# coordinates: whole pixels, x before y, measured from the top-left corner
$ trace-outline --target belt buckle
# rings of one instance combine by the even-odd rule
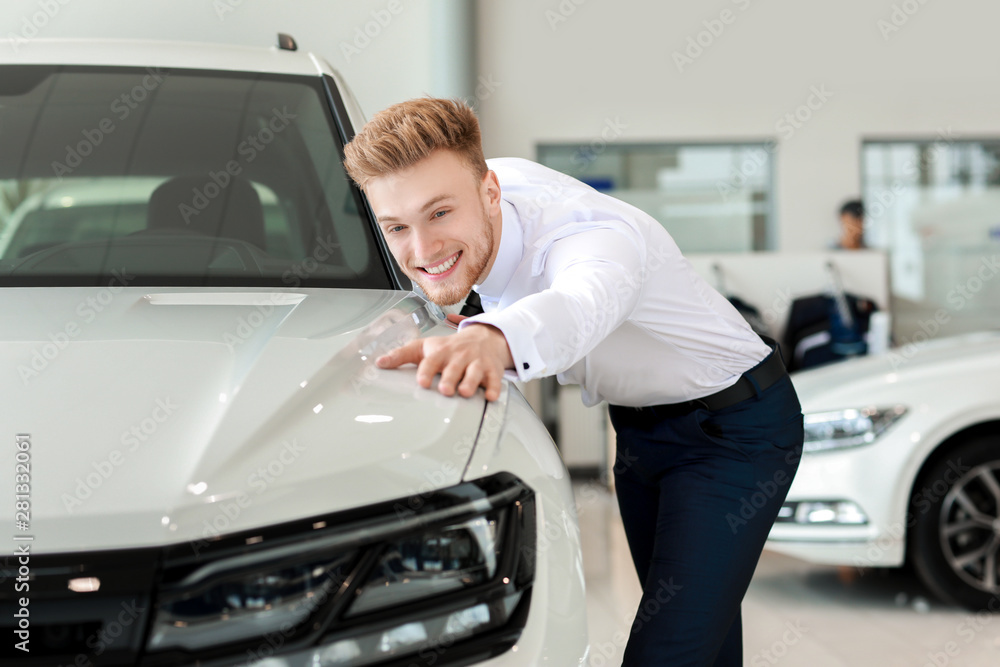
[[[712,409],[707,402],[702,397],[697,399],[692,399],[690,402],[693,404],[700,404],[706,410],[710,412],[712,411]],[[697,407],[694,409],[698,409]]]

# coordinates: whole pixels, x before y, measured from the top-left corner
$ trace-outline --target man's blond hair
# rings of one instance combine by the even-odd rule
[[[473,110],[464,101],[432,98],[419,98],[393,105],[375,115],[345,147],[345,167],[350,177],[364,190],[371,179],[398,171],[413,165],[437,150],[443,149],[455,151],[467,164],[480,181],[488,171],[482,148],[479,123]]]

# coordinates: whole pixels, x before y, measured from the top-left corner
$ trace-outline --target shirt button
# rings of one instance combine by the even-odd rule
[[[529,363],[525,362],[523,364],[523,368],[524,370],[528,370],[529,368]]]

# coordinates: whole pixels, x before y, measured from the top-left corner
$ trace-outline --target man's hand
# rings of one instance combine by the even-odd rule
[[[493,401],[499,399],[504,369],[513,368],[513,360],[506,340],[501,331],[492,326],[484,324],[466,327],[454,335],[416,339],[376,359],[377,367],[391,369],[409,363],[418,364],[417,381],[423,388],[430,388],[434,375],[442,374],[437,388],[444,396],[453,396],[456,392],[463,397],[471,397],[480,386],[484,387],[487,400]],[[456,323],[464,318],[457,315],[449,315],[447,319]]]

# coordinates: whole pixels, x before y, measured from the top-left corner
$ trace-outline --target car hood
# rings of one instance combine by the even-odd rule
[[[160,545],[199,539],[380,502],[459,483],[469,459],[485,406],[481,392],[471,399],[445,397],[416,385],[414,369],[380,370],[373,363],[377,355],[417,335],[449,333],[418,296],[394,291],[131,288],[32,288],[0,290],[0,309],[7,315],[0,327],[2,430],[8,442],[0,454],[8,491],[15,480],[31,505],[26,528],[15,526],[13,499],[0,510],[0,523],[9,534],[32,535],[36,553]],[[17,439],[26,444],[30,462],[15,472]]]
[[[990,369],[1000,369],[1000,332],[982,332],[938,339],[918,344],[911,344],[890,350],[887,354],[849,360],[810,370],[793,373],[792,379],[805,412],[853,407],[860,401],[864,403],[899,395],[898,386],[911,387],[923,383],[942,388],[941,381],[983,376]]]

